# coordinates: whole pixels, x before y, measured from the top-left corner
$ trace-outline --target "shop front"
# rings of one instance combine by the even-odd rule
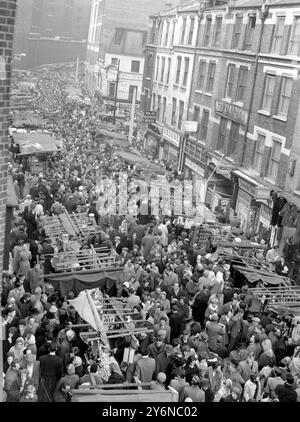
[[[146,155],[151,157],[153,159],[158,159],[159,157],[159,152],[162,134],[161,128],[159,127],[155,124],[152,123],[148,125],[148,129],[145,137],[144,148],[146,152]]]
[[[181,134],[178,132],[173,130],[166,127],[164,127],[163,130],[163,139],[162,144],[160,150],[160,159],[166,161],[172,166],[176,168],[176,164],[178,163],[179,155],[179,151],[181,138]]]
[[[205,201],[207,186],[207,182],[205,178],[205,173],[203,168],[195,163],[190,158],[185,157],[184,166],[184,173],[185,179],[192,179],[193,191],[193,197],[197,199],[198,202],[204,203]]]
[[[238,170],[232,172],[235,177],[235,181],[237,186],[237,193],[235,209],[241,221],[241,227],[244,232],[249,231],[254,231],[268,243],[270,236],[270,225],[272,213],[272,206],[269,200],[270,198],[270,189],[261,185],[255,180]]]

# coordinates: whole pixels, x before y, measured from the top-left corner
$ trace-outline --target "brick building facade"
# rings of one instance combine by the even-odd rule
[[[198,122],[197,132],[178,138],[178,145],[173,145],[179,157],[179,169],[184,171],[186,177],[201,181],[209,181],[205,202],[212,207],[229,205],[232,212],[236,211],[240,216],[244,230],[251,229],[265,232],[269,229],[272,210],[270,191],[275,190],[279,196],[285,196],[300,208],[300,167],[297,163],[299,156],[299,74],[300,54],[299,50],[300,6],[296,1],[281,0],[273,4],[254,1],[245,2],[237,0],[224,3],[215,2],[212,7],[206,2],[189,2],[175,13],[187,14],[187,20],[184,25],[177,24],[174,39],[182,39],[192,16],[199,25],[196,45],[187,49],[175,42],[171,54],[171,62],[176,62],[177,51],[194,54],[194,66],[189,95],[187,120]],[[149,107],[149,96],[152,100],[151,108],[160,111],[162,106],[153,102],[153,94],[157,102],[156,68],[161,46],[155,41],[147,45],[145,61],[150,54],[152,62],[152,71],[144,67],[153,78],[144,76],[144,108]],[[178,120],[168,122],[170,130],[178,130]],[[149,125],[148,131],[150,135],[160,125],[159,118],[156,125]],[[169,19],[166,12],[158,14],[159,20]],[[171,72],[176,77],[176,65]],[[168,30],[173,31],[170,23]],[[162,141],[163,135],[157,135]],[[180,16],[175,21],[180,22]]]
[[[7,167],[8,157],[9,135],[8,127],[9,117],[10,95],[10,85],[12,68],[13,41],[15,20],[16,6],[17,0],[4,0],[0,2],[0,272],[1,276],[0,285],[0,293],[2,290],[2,281],[3,259],[5,240],[6,217],[7,201]],[[1,381],[0,390],[0,403],[2,400],[2,396],[3,386]],[[2,374],[2,353],[0,353],[0,370]],[[0,350],[2,352],[2,344]]]

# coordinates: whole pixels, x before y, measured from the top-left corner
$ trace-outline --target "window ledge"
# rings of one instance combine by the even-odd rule
[[[258,113],[266,116],[270,116],[271,114],[271,113],[265,110],[261,110],[263,109],[259,110],[258,109]]]
[[[174,83],[173,86],[177,88],[179,88],[179,84]]]
[[[187,87],[185,86],[180,86],[180,89],[186,91],[187,89]]]
[[[228,97],[224,98],[223,97],[223,101],[225,101],[229,103],[233,102],[232,101],[232,99]]]
[[[298,195],[299,197],[300,195],[300,190],[296,189],[298,190],[294,190],[294,194]]]
[[[204,93],[202,90],[197,89],[196,88],[195,93],[201,94],[205,94]]]
[[[152,79],[149,77],[145,77],[145,80],[150,81]]]
[[[287,116],[277,115],[273,115],[273,118],[281,121],[286,122],[287,120]]]
[[[207,92],[203,92],[203,95],[207,96],[212,97],[212,93]]]

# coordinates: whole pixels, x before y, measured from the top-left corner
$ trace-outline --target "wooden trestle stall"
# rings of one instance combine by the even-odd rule
[[[133,336],[152,333],[155,330],[147,327],[147,323],[139,314],[135,314],[138,318],[133,318],[134,314],[132,310],[126,307],[126,299],[113,297],[105,297],[98,288],[81,293],[78,298],[70,301],[80,315],[87,323],[69,325],[71,328],[79,330],[80,338],[90,346],[86,354],[87,362],[91,359],[94,361],[98,359],[100,367],[100,372],[101,376],[104,380],[108,380],[110,370],[109,367],[109,358],[110,340],[122,337]],[[133,402],[137,400],[144,402],[170,402],[178,401],[178,396],[172,388],[165,391],[155,391],[149,390],[150,383],[142,383],[135,377],[135,383],[107,384],[99,384],[83,385],[78,389],[73,391],[76,400],[80,402]],[[130,363],[130,353],[128,353],[126,359],[124,354],[123,361]],[[89,301],[83,302],[85,296]]]

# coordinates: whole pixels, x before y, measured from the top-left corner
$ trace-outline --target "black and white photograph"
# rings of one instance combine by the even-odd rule
[[[43,417],[51,403],[65,403],[74,414],[84,405],[84,418],[121,418],[129,420],[147,417],[203,417],[205,408],[221,409],[221,418],[227,418],[223,403],[244,403],[248,410],[247,403],[257,403],[256,409],[280,409],[280,403],[300,403],[300,0],[0,0],[0,303],[0,404],[9,411]],[[29,414],[22,404],[32,402],[35,406]]]

